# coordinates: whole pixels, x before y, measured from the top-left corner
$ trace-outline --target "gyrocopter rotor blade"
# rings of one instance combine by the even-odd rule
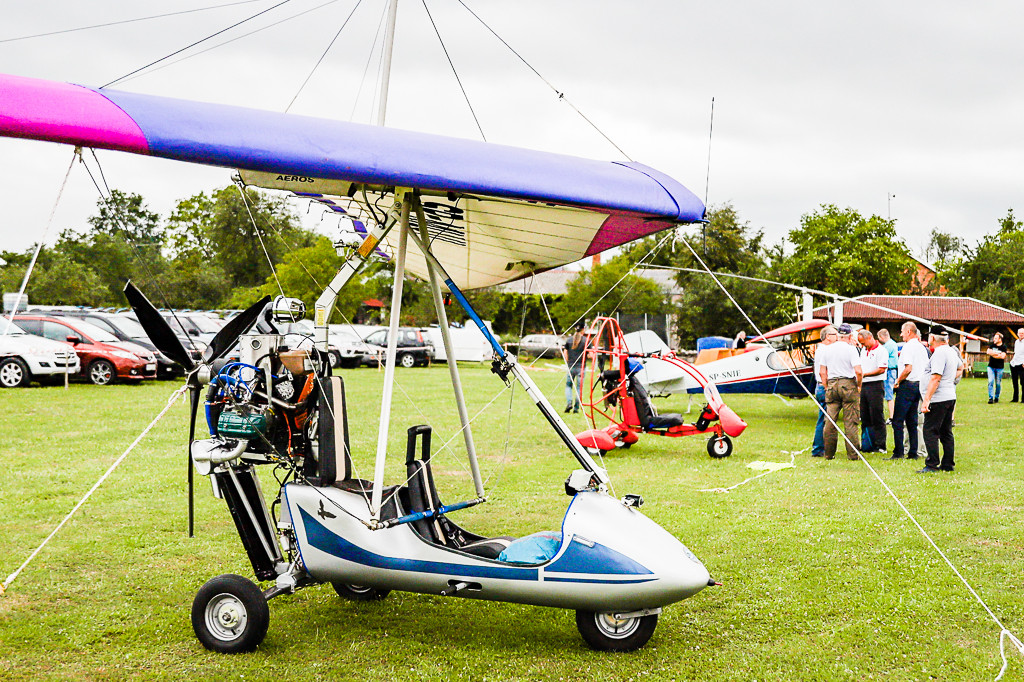
[[[233,347],[240,336],[248,331],[257,321],[260,314],[271,300],[270,296],[265,296],[256,303],[229,321],[226,326],[216,334],[203,354],[203,362],[208,364],[221,357]]]
[[[172,360],[181,364],[189,374],[195,369],[196,365],[168,324],[144,294],[129,281],[125,286],[124,293],[132,308],[140,324],[144,328],[152,343],[165,355]]]

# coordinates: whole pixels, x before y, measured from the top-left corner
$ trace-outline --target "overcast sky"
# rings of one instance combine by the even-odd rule
[[[732,202],[744,219],[776,242],[823,202],[892,218],[913,252],[922,251],[932,227],[975,241],[1012,207],[1024,212],[1023,90],[1017,81],[1024,59],[1024,6],[1013,3],[831,2],[529,1],[464,0],[503,38],[632,158],[674,176],[703,199],[707,174],[710,109],[715,98],[708,204]],[[11,38],[218,5],[232,0],[167,0],[163,2],[36,0],[5,7],[0,34],[0,72],[100,86],[281,1],[261,0],[171,17],[22,40]],[[357,0],[291,0],[259,17],[111,88],[284,111]],[[426,0],[489,141],[607,160],[623,157],[455,0]],[[478,140],[480,135],[420,0],[400,1],[387,125]],[[372,51],[385,0],[364,0],[290,111],[309,115],[372,123],[376,57]],[[72,155],[71,147],[0,138],[0,249],[24,250],[41,237]],[[151,208],[165,215],[180,198],[228,184],[231,172],[112,152],[98,153],[109,185],[145,196]],[[81,228],[95,209],[97,194],[85,172],[74,166],[47,241],[64,228]],[[267,29],[182,61],[177,60],[262,27]],[[335,223],[322,226],[327,235],[337,234]]]

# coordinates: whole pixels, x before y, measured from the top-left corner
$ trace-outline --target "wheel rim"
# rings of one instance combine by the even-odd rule
[[[6,387],[13,387],[19,385],[23,379],[23,371],[17,362],[12,362],[0,368],[0,384]]]
[[[726,453],[728,449],[728,444],[724,439],[718,438],[713,440],[713,449],[716,454],[722,455]]]
[[[335,353],[331,352],[333,353],[329,353],[329,361],[332,368],[337,368],[341,363],[340,357]]]
[[[226,593],[221,593],[212,598],[208,603],[205,610],[205,621],[207,628],[212,635],[221,641],[229,642],[239,638],[245,630],[248,618],[246,608],[236,596]]]
[[[372,592],[374,588],[366,586],[349,584],[344,586],[351,592],[358,594],[366,594]]]
[[[625,639],[632,635],[640,626],[640,617],[618,618],[613,614],[599,613],[595,615],[595,623],[600,632],[605,636],[612,639]]]
[[[410,355],[404,355],[401,359],[401,365],[407,368],[412,367],[415,363],[415,359]]]
[[[112,377],[112,368],[106,363],[100,362],[94,364],[90,370],[90,379],[96,384],[102,385],[110,382]]]

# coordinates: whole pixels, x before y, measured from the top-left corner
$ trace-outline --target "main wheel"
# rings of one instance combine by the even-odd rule
[[[116,370],[113,364],[107,360],[99,359],[90,364],[88,370],[88,376],[91,383],[100,386],[107,385],[113,382],[116,376]]]
[[[255,583],[239,575],[227,574],[209,580],[198,592],[193,602],[191,613],[192,624],[196,635],[205,648],[221,653],[239,653],[253,651],[262,643],[269,627],[269,608],[267,602],[259,588]]]
[[[365,586],[340,583],[331,583],[337,594],[343,598],[353,601],[378,601],[384,599],[390,594],[390,590],[386,590]]]
[[[26,363],[18,357],[8,357],[0,360],[0,387],[7,388],[26,386],[31,382],[31,373]]]
[[[730,456],[733,450],[733,446],[730,438],[724,434],[720,436],[714,436],[707,442],[707,450],[709,455],[714,458],[724,458]]]
[[[411,353],[405,353],[400,355],[398,359],[398,363],[403,367],[409,368],[414,367],[416,363],[416,359]]]
[[[586,643],[595,650],[621,652],[632,651],[640,648],[648,642],[656,627],[658,618],[657,614],[619,618],[610,613],[600,613],[578,610],[576,614],[576,622],[578,630]]]

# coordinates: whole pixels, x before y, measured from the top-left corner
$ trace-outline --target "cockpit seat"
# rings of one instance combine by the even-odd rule
[[[635,409],[640,422],[639,426],[645,430],[666,430],[670,428],[680,426],[684,423],[682,415],[674,413],[659,415],[654,407],[644,386],[633,374],[628,377],[628,392],[634,400]]]

